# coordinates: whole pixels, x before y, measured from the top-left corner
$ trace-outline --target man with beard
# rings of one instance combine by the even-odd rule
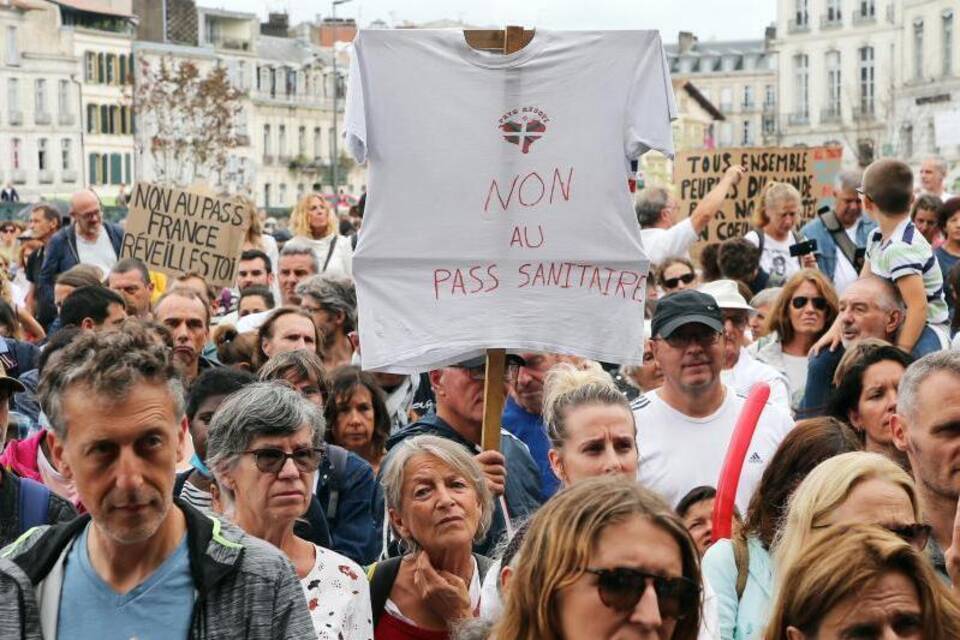
[[[46,370],[40,388],[41,403],[51,423],[50,443],[55,465],[73,482],[89,514],[65,524],[31,529],[0,554],[0,637],[102,638],[108,624],[110,637],[185,639],[219,637],[272,640],[315,636],[302,589],[292,565],[277,549],[230,524],[211,518],[173,496],[176,466],[188,443],[183,391],[166,346],[140,322],[115,331],[83,333],[59,354],[55,365]]]
[[[541,484],[544,501],[548,499],[559,489],[559,482],[550,465],[548,455],[551,445],[542,416],[544,391],[543,385],[545,374],[561,360],[556,354],[522,353],[525,364],[519,367],[515,382],[510,386],[503,413],[502,420],[503,427],[527,445],[531,455],[540,469]]]
[[[746,399],[722,382],[720,373],[723,367],[725,339],[723,313],[713,297],[695,290],[684,290],[664,297],[659,303],[651,324],[653,352],[665,378],[661,387],[638,398],[633,404],[640,458],[637,481],[660,494],[673,506],[693,488],[703,485],[716,486],[734,428]],[[768,403],[763,409],[746,456],[735,503],[744,512],[768,462],[793,423],[789,415],[774,404]]]
[[[209,308],[205,300],[195,290],[184,287],[175,287],[163,295],[157,302],[154,308],[154,314],[156,321],[162,324],[169,330],[173,343],[173,361],[188,386],[194,381],[202,370],[216,366],[213,362],[202,356],[203,349],[209,335]]]
[[[311,316],[321,335],[322,344],[320,350],[325,368],[329,371],[337,367],[352,364],[354,349],[349,334],[356,330],[357,314],[357,304],[356,291],[353,281],[348,276],[328,274],[320,274],[299,283],[294,291],[300,300],[300,308]]]
[[[900,381],[897,402],[897,411],[891,419],[891,429],[895,446],[907,454],[926,521],[933,527],[926,551],[937,571],[948,581],[952,577],[956,585],[960,548],[960,525],[956,522],[958,502],[960,495],[960,385],[960,353],[953,351],[940,351],[925,356],[909,366]]]

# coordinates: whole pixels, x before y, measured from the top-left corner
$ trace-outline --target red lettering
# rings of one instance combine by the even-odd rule
[[[447,281],[450,277],[452,275],[450,271],[446,269],[434,269],[434,280],[435,298],[439,301],[439,285],[442,283]],[[438,279],[438,275],[442,273],[446,275],[441,279]]]
[[[497,264],[492,264],[487,266],[487,272],[490,277],[493,281],[493,285],[484,291],[486,292],[491,292],[495,290],[499,287],[500,281],[497,274],[496,269]]]
[[[462,272],[460,269],[456,269],[454,275],[453,283],[451,287],[451,294],[456,294],[458,287],[465,296],[467,293]]]
[[[511,184],[510,189],[505,202],[500,190],[499,186],[495,178],[492,180],[484,207],[484,212],[487,212],[493,195],[495,193],[503,211],[506,211],[510,204],[519,176],[515,176]]]
[[[619,295],[626,300],[627,296],[626,287],[633,286],[637,281],[638,277],[636,273],[631,271],[621,271],[617,283],[615,291],[615,295]],[[626,282],[627,277],[632,277],[632,281]]]
[[[574,168],[570,167],[566,184],[565,186],[561,177],[559,168],[555,168],[553,178],[549,200],[551,204],[554,202],[554,192],[558,185],[560,190],[561,195],[565,201],[569,201],[570,197],[570,193]]]
[[[482,265],[471,266],[468,272],[471,279],[477,282],[476,288],[470,290],[469,293],[473,294],[483,290],[484,286],[484,282],[481,277],[477,276],[475,272],[482,269]]]
[[[509,245],[511,247],[517,246],[523,247],[523,242],[520,231],[519,227],[515,225]]]
[[[545,194],[545,183],[536,171],[530,173],[521,181],[518,193],[518,199],[521,205],[528,207],[534,206],[541,201]],[[537,182],[539,182],[539,193],[533,201],[527,201],[524,197],[524,187],[531,178],[536,178]]]
[[[600,269],[594,266],[592,269],[590,283],[588,288],[591,289],[595,287],[602,291],[602,285],[600,277]]]
[[[523,288],[527,286],[530,282],[530,276],[528,270],[532,265],[529,263],[524,263],[518,268],[518,272],[526,279],[518,285],[518,288]]]
[[[530,243],[529,237],[527,231],[528,227],[524,226],[524,231],[523,233],[525,242],[527,247],[532,248],[537,248],[541,247],[544,243],[544,237],[543,230],[541,225],[537,225],[538,230],[540,238],[539,243],[535,245]]]
[[[539,283],[542,287],[546,285],[546,281],[544,268],[544,264],[540,263],[537,267],[535,274],[533,278],[532,286],[536,286],[539,279]]]

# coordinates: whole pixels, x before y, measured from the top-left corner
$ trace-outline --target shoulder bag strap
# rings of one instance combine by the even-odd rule
[[[329,247],[327,255],[321,272],[325,272],[330,262],[339,237],[338,235],[334,235]]]
[[[368,572],[368,576],[370,584],[371,604],[374,630],[376,628],[380,617],[383,612],[393,586],[399,573],[402,556],[375,563]]]
[[[736,591],[738,603],[741,600],[746,586],[749,570],[749,550],[746,542],[742,537],[738,536],[732,540],[735,561],[737,572]]]

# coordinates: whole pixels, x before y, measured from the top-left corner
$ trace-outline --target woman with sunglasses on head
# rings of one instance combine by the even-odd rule
[[[671,292],[696,287],[697,275],[693,264],[689,259],[682,257],[672,257],[667,259],[662,263],[657,271],[657,282],[665,294],[673,293]]]
[[[832,418],[822,417],[800,421],[784,439],[771,459],[749,504],[743,524],[734,533],[732,539],[718,540],[707,549],[702,565],[705,580],[716,594],[720,636],[726,640],[744,640],[758,637],[765,625],[774,589],[773,562],[771,556],[771,548],[780,531],[789,498],[800,482],[820,463],[837,455],[859,450],[860,446],[855,434],[846,424]]]
[[[294,524],[307,510],[310,504],[316,473],[321,461],[321,447],[325,426],[321,411],[288,385],[270,382],[251,384],[226,399],[214,415],[209,426],[206,463],[216,477],[215,507],[247,532],[272,544],[287,555],[300,580],[319,640],[335,640],[345,637],[367,640],[373,637],[369,595],[362,568],[350,559],[300,538],[294,532]]]
[[[894,534],[875,526],[856,525],[823,531],[804,549],[794,565],[783,569],[776,603],[763,640],[796,640],[897,639],[954,640],[960,637],[960,609],[953,595],[936,575],[924,554]]]
[[[787,570],[795,565],[818,531],[841,525],[866,524],[878,525],[890,531],[922,553],[930,539],[931,527],[922,520],[919,502],[913,479],[899,466],[880,454],[864,452],[853,452],[838,455],[818,465],[803,481],[790,498],[786,515],[779,534],[774,543],[774,559],[777,568]]]
[[[534,516],[515,563],[516,568],[506,593],[505,608],[490,637],[499,640],[525,640],[568,639],[613,640],[619,638],[655,638],[659,640],[695,640],[701,615],[701,579],[697,549],[681,521],[657,495],[627,479],[610,477],[587,479],[559,492]]]
[[[769,336],[757,350],[756,359],[770,365],[787,377],[791,396],[791,406],[795,412],[801,403],[806,384],[809,350],[833,323],[838,313],[838,298],[830,282],[817,269],[802,269],[788,280],[769,313],[766,328]]]

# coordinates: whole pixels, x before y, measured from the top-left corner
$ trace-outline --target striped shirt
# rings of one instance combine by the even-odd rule
[[[894,230],[888,239],[884,239],[879,228],[872,233],[867,244],[866,256],[872,273],[894,282],[903,277],[910,275],[920,275],[926,292],[927,302],[926,322],[931,325],[945,324],[948,320],[948,310],[944,295],[943,276],[938,263],[929,244],[907,216]]]

